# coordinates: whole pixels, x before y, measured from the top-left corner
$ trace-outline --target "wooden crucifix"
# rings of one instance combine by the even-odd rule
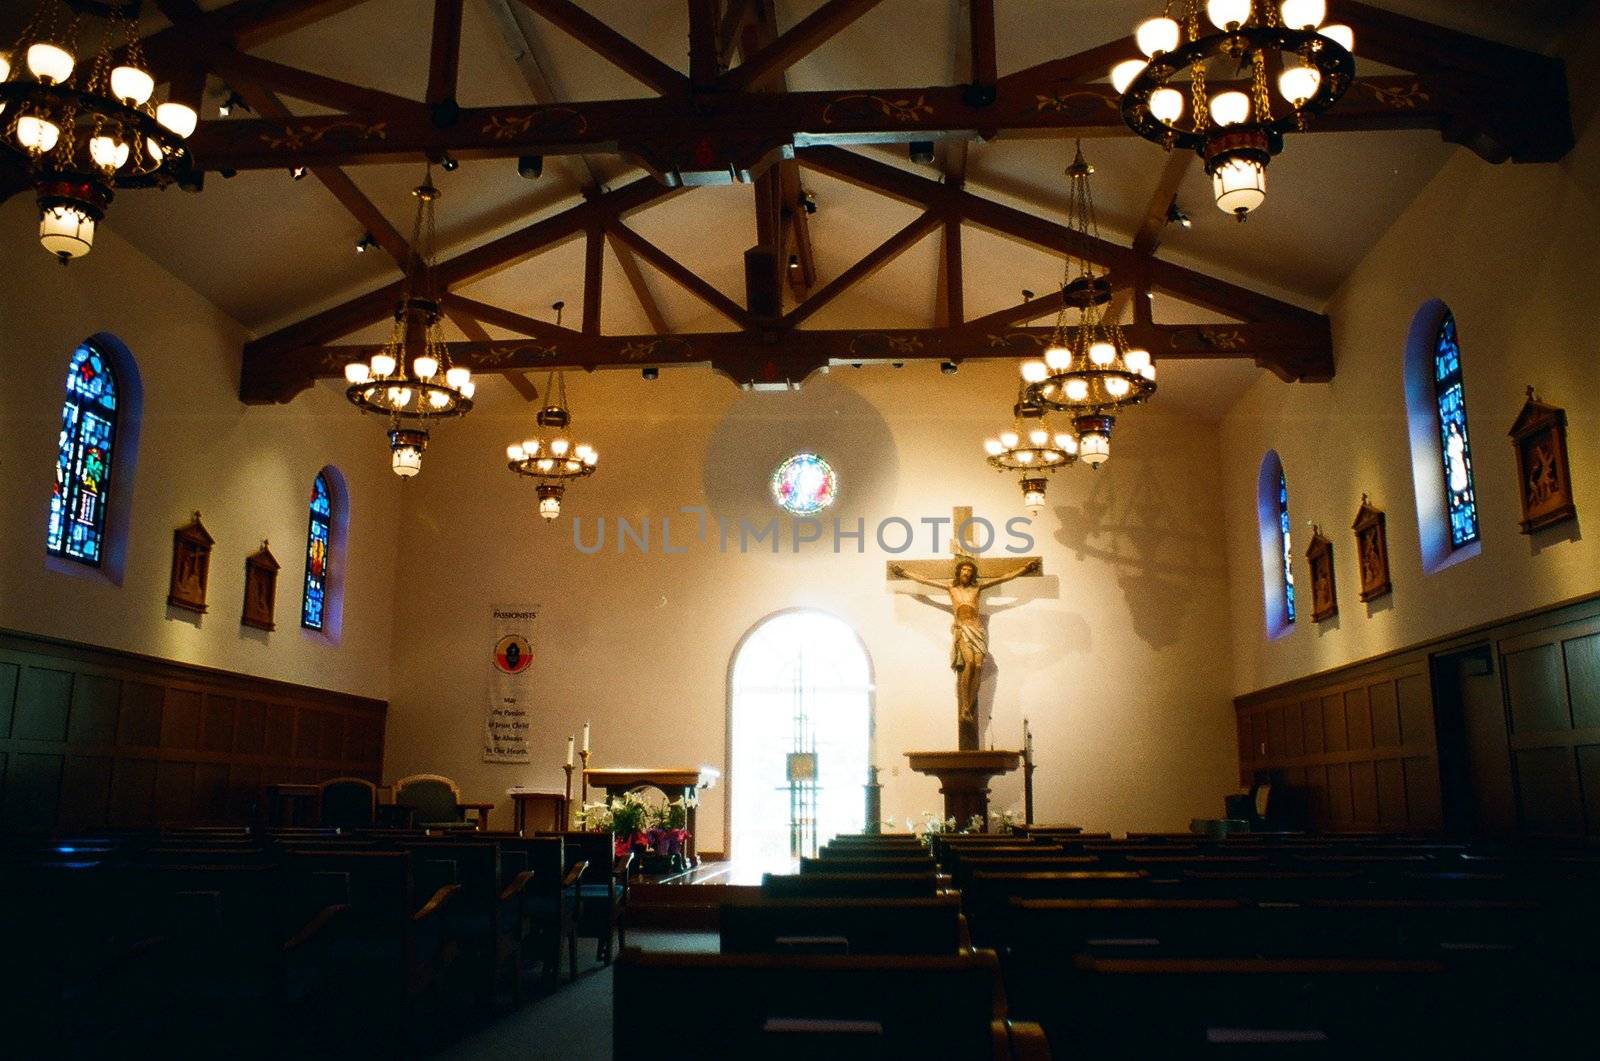
[[[950,543],[951,560],[889,561],[887,571],[888,580],[904,579],[948,593],[953,614],[950,664],[955,673],[959,750],[979,750],[979,696],[982,666],[988,654],[988,640],[985,620],[979,608],[980,594],[985,590],[1023,576],[1043,576],[1043,558],[1026,556],[982,557],[978,550],[993,544],[976,542],[973,532],[977,529],[970,506],[953,508],[952,523],[955,534]]]

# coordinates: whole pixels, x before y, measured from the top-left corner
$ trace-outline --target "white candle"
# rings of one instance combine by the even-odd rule
[[[586,722],[583,729],[583,745],[582,749],[584,753],[590,752],[590,724]]]
[[[574,738],[569,735],[567,743],[566,756],[566,766],[570,767],[574,765]]]

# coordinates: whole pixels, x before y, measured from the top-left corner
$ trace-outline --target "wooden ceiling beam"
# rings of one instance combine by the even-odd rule
[[[1138,255],[1153,255],[1160,245],[1162,235],[1169,221],[1170,210],[1178,191],[1198,156],[1189,151],[1174,151],[1169,154],[1156,188],[1149,197],[1144,217],[1133,239],[1133,249]]]
[[[683,94],[689,86],[689,79],[609,27],[605,22],[568,0],[520,0],[524,5],[556,26],[631,77],[665,95]]]
[[[197,32],[192,39],[194,53],[205,66],[237,91],[241,91],[241,82],[249,82],[303,101],[333,108],[343,112],[371,117],[383,117],[397,112],[422,111],[422,105],[418,101],[334,79],[244,53],[214,38],[201,38]],[[269,115],[258,111],[263,119],[292,120],[293,114]]]
[[[740,383],[799,382],[820,366],[898,361],[1037,357],[1054,332],[1052,327],[982,329],[974,322],[962,328],[863,330],[797,329],[779,332],[714,332],[671,335],[586,336],[568,331],[533,338],[449,344],[452,360],[481,372],[528,370],[710,364]],[[1130,342],[1150,350],[1156,361],[1250,359],[1288,380],[1325,381],[1331,371],[1331,337],[1325,317],[1310,321],[1215,325],[1138,325],[1125,328]],[[338,377],[346,361],[369,357],[379,347],[366,345],[303,348],[285,356],[285,368],[307,379]]]
[[[494,341],[487,331],[478,320],[458,307],[446,304],[443,308],[444,315],[466,336],[468,341],[488,344]],[[523,372],[514,370],[501,373],[524,400],[530,403],[538,399],[538,389]]]
[[[429,76],[425,99],[431,108],[455,101],[459,72],[463,8],[463,0],[435,0],[430,55]]]
[[[604,256],[605,244],[603,228],[597,225],[585,229],[585,262],[582,293],[582,332],[586,335],[595,336],[600,334],[600,328],[604,275]]]
[[[651,290],[635,255],[613,232],[608,230],[606,234],[607,242],[616,257],[622,273],[652,330],[659,334],[670,334],[673,330],[662,312],[659,302]]]
[[[1018,304],[969,321],[965,325],[969,330],[980,331],[1003,330],[1010,327],[1057,315],[1061,307],[1061,298],[1057,292],[1048,295],[1029,298]]]
[[[207,12],[197,12],[190,24],[242,50],[255,48],[281,36],[358,5],[365,0],[238,0],[222,8]],[[160,81],[175,64],[180,64],[189,57],[189,32],[164,10],[175,24],[143,38],[140,45]]]
[[[753,323],[751,316],[744,308],[632,229],[619,223],[609,225],[607,230],[639,257],[669,278],[735,323],[745,326]]]
[[[717,87],[729,93],[748,92],[758,88],[767,80],[783,72],[880,3],[883,0],[828,0],[795,25],[722,76]]]
[[[838,276],[825,284],[809,298],[783,317],[784,325],[791,328],[812,315],[848,289],[870,276],[894,260],[943,222],[946,216],[942,211],[930,208],[889,237]]]
[[[969,0],[969,29],[970,85],[979,92],[996,90],[997,77],[997,55],[994,0]]]
[[[689,47],[690,81],[695,91],[705,91],[713,86],[721,72],[719,53],[720,7],[719,0],[687,0],[690,18]]]

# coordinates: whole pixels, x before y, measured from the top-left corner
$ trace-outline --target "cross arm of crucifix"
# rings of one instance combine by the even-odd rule
[[[890,564],[890,574],[896,577],[905,578],[923,585],[939,589],[949,589],[951,585],[951,580],[934,578],[920,574],[900,564]]]
[[[1042,569],[1042,561],[1038,558],[1031,558],[1012,571],[990,578],[979,578],[976,583],[979,589],[988,589]]]

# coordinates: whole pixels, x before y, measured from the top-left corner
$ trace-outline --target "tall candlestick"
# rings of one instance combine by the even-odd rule
[[[584,748],[581,753],[582,762],[581,783],[581,800],[586,803],[587,801],[587,790],[588,784],[587,775],[590,752],[588,748]]]
[[[591,727],[589,722],[585,722],[583,730],[583,737],[582,750],[587,754],[590,750],[590,731]]]
[[[569,735],[567,743],[566,756],[566,760],[565,765],[570,768],[574,765],[574,738]]]

